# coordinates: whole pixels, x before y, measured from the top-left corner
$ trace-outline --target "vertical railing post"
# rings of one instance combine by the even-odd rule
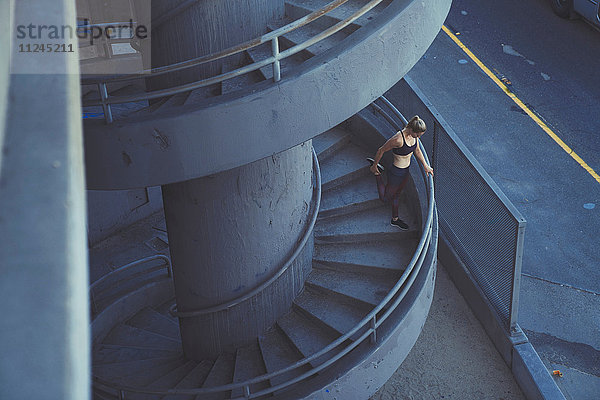
[[[250,389],[248,385],[245,385],[243,388],[244,394],[244,398],[248,399],[249,397],[250,399]]]
[[[125,394],[124,390],[119,390],[119,400],[125,400]]]
[[[279,56],[279,50],[278,37],[276,37],[272,39],[272,51],[274,58],[275,56],[275,60],[273,63],[273,78],[275,82],[278,82],[281,78],[281,74]]]
[[[376,315],[374,315],[370,322],[370,328],[373,330],[371,335],[370,338],[370,342],[373,344],[375,344],[377,340],[377,336],[376,327],[377,329],[376,322]]]
[[[102,82],[98,84],[99,91],[101,99],[103,111],[105,116],[105,121],[109,124],[113,122],[112,110],[110,105],[107,101],[108,97],[106,82]]]

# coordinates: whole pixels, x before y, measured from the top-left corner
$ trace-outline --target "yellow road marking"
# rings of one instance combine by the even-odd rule
[[[466,53],[468,57],[472,59],[479,68],[498,86],[532,119],[566,152],[594,178],[600,184],[600,175],[593,170],[590,166],[561,139],[532,111],[499,79],[490,70],[443,24],[442,28],[445,33]]]

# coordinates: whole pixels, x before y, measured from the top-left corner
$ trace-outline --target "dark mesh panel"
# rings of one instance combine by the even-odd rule
[[[496,310],[507,328],[509,328],[512,299],[513,279],[519,222],[456,144],[443,130],[436,127],[435,137],[435,173],[436,203],[440,214],[449,228],[448,239]]]

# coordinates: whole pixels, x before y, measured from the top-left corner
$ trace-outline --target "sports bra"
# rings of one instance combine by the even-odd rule
[[[401,133],[403,140],[403,145],[400,147],[396,147],[392,149],[393,153],[397,155],[404,156],[408,155],[413,152],[416,147],[417,143],[416,139],[414,145],[410,146],[406,145],[405,139],[404,138],[404,134]]]

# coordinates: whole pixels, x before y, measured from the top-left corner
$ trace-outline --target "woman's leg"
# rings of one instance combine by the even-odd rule
[[[388,181],[387,186],[383,181],[382,175],[376,175],[376,179],[379,198],[381,201],[387,204],[391,199],[392,201],[396,192],[400,187],[399,182],[395,182],[395,176],[388,175]]]
[[[408,175],[406,175],[402,181],[400,185],[397,186],[392,198],[392,218],[394,219],[398,219],[399,201],[400,195],[402,191],[408,180]]]

